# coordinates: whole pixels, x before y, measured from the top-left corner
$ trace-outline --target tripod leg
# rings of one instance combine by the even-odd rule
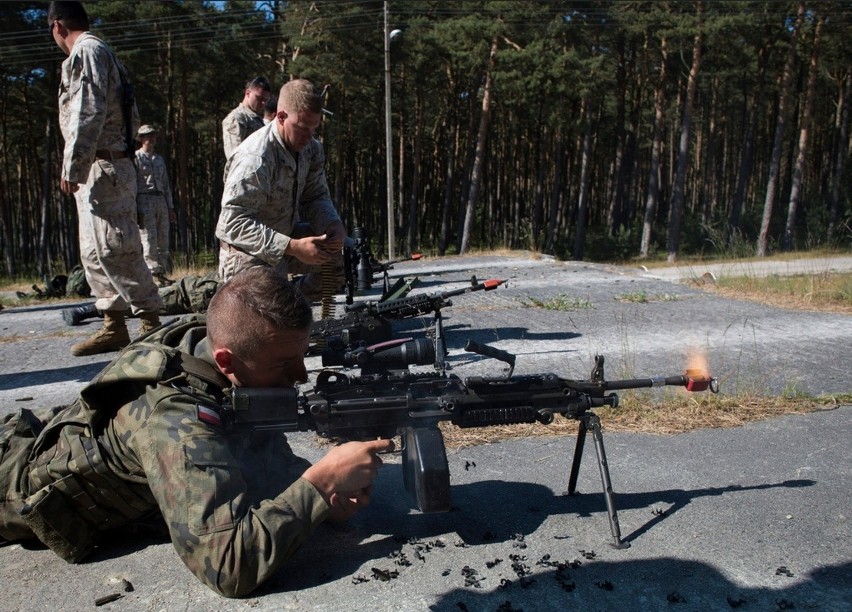
[[[597,415],[589,413],[587,416],[589,422],[588,427],[592,430],[599,467],[613,540],[612,547],[618,549],[628,548],[630,544],[626,542],[622,541],[620,529],[610,477],[599,418]]]

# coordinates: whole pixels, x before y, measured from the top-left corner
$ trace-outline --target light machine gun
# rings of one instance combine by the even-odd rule
[[[226,427],[252,430],[315,431],[321,437],[361,441],[400,436],[405,488],[423,513],[449,511],[451,502],[449,470],[443,436],[437,424],[446,421],[463,428],[537,422],[550,425],[556,414],[579,421],[579,430],[569,477],[568,494],[574,494],[587,431],[593,435],[614,546],[618,548],[629,547],[622,540],[603,442],[599,417],[590,410],[597,407],[618,405],[618,396],[611,391],[668,385],[685,387],[689,391],[718,390],[718,381],[702,372],[688,370],[684,375],[613,381],[604,380],[604,356],[597,356],[589,381],[564,379],[550,373],[513,376],[515,355],[470,341],[464,346],[467,351],[499,359],[510,365],[507,375],[499,377],[468,377],[464,379],[444,373],[418,373],[390,370],[370,375],[348,376],[339,371],[323,370],[311,390],[300,394],[294,389],[235,388],[222,414]]]
[[[441,309],[453,305],[450,298],[472,292],[493,290],[507,281],[492,279],[479,283],[473,275],[468,286],[457,290],[411,295],[398,299],[383,301],[365,301],[345,306],[346,314],[341,318],[315,321],[311,328],[310,341],[316,346],[322,346],[325,339],[338,338],[346,346],[355,346],[360,343],[373,344],[387,341],[393,338],[392,321],[405,319],[432,313],[435,313],[435,340],[437,357],[440,362],[435,365],[441,369],[446,351],[444,344]]]

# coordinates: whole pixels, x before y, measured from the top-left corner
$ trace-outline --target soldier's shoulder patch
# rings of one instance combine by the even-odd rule
[[[198,421],[199,420],[212,425],[221,426],[222,424],[221,418],[217,409],[200,404],[196,404]]]

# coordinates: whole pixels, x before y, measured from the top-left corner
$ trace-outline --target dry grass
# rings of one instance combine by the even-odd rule
[[[678,394],[677,398],[649,403],[623,392],[622,405],[617,408],[602,408],[595,411],[600,417],[603,429],[608,432],[637,432],[661,435],[669,435],[707,428],[729,428],[788,414],[802,414],[835,408],[844,403],[852,403],[852,394],[820,398],[750,397],[730,397],[705,394],[687,395]],[[558,417],[551,425],[527,424],[481,428],[461,429],[446,423],[441,424],[447,448],[459,448],[497,442],[503,440],[522,437],[576,435],[578,428],[578,421]]]
[[[751,300],[787,309],[843,313],[852,314],[852,273],[839,273],[824,272],[791,276],[747,277],[727,277],[719,278],[715,286],[704,285],[703,288],[731,298]]]

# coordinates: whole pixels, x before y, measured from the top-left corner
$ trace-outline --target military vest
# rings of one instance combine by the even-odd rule
[[[105,461],[97,439],[107,422],[120,407],[144,395],[148,387],[167,380],[178,384],[179,390],[218,401],[229,382],[218,370],[204,361],[182,352],[175,347],[190,333],[204,334],[204,315],[192,315],[177,320],[130,344],[83,389],[75,402],[57,414],[38,436],[29,460],[30,495],[19,514],[38,538],[66,561],[77,562],[89,554],[97,543],[99,533],[138,521],[158,512],[157,505],[144,477],[114,472]]]

